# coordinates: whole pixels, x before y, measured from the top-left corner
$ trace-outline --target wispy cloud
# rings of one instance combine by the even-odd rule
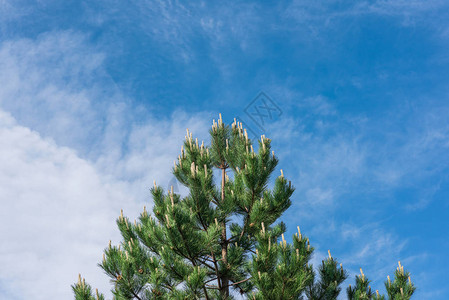
[[[270,124],[266,131],[279,146],[289,144],[293,146],[280,148],[279,154],[282,160],[290,161],[296,172],[293,176],[299,194],[298,198],[305,200],[312,207],[316,206],[323,210],[323,205],[328,208],[337,205],[346,197],[351,198],[355,195],[369,195],[374,192],[386,194],[398,188],[409,188],[416,182],[431,178],[449,167],[449,162],[444,154],[448,150],[449,126],[443,112],[447,109],[438,105],[425,107],[417,106],[407,110],[393,109],[381,120],[374,121],[362,116],[352,116],[341,112],[327,99],[321,96],[302,99],[298,96],[295,105],[299,109],[296,117],[284,116],[278,121]],[[438,191],[433,183],[424,197],[428,201],[419,201],[420,205],[412,207],[423,209],[430,202],[432,194]],[[382,136],[378,140],[370,138],[373,136]],[[378,127],[378,121],[383,123],[382,129]],[[292,109],[287,102],[285,109]]]
[[[105,78],[101,68],[105,55],[97,51],[86,42],[86,37],[80,33],[65,31],[42,34],[36,41],[29,39],[22,39],[6,41],[0,46],[0,78],[2,85],[0,92],[0,103],[3,108],[11,112],[20,123],[33,128],[37,130],[46,136],[51,136],[60,144],[73,147],[85,145],[91,142],[89,138],[101,134],[103,125],[98,113],[104,108],[104,102],[91,101],[99,96],[101,90],[94,84],[101,81],[101,77]],[[98,79],[92,81],[93,76]]]
[[[320,96],[313,98],[307,98],[303,101],[298,101],[299,113],[296,118],[284,117],[278,122],[271,124],[267,130],[277,145],[291,145],[287,148],[279,148],[278,152],[282,161],[291,161],[289,167],[285,166],[286,171],[293,172],[291,176],[297,189],[297,198],[302,200],[300,205],[308,206],[304,211],[315,210],[328,210],[336,206],[335,202],[363,177],[367,173],[366,160],[367,152],[360,140],[361,133],[353,130],[355,125],[348,122],[344,125],[340,124],[338,129],[334,118],[335,110],[327,100]]]
[[[434,196],[439,189],[440,191],[440,183],[437,184],[429,188],[424,190],[419,196],[419,200],[413,203],[406,205],[406,209],[410,211],[419,210],[421,210],[425,208],[432,201]]]
[[[449,165],[443,153],[447,151],[447,121],[444,113],[445,109],[439,105],[421,106],[400,110],[393,110],[377,121],[361,116],[355,117],[341,111],[326,98],[319,96],[316,100],[296,98],[301,109],[295,118],[284,117],[270,126],[266,135],[279,143],[280,167],[297,188],[293,201],[294,211],[286,213],[285,220],[289,226],[300,225],[311,238],[319,253],[330,249],[351,272],[347,283],[352,283],[361,266],[374,285],[382,291],[384,278],[393,272],[396,264],[399,259],[421,280],[416,271],[425,264],[427,247],[416,249],[413,245],[416,239],[427,240],[420,232],[401,236],[395,229],[398,218],[410,218],[407,214],[417,210],[423,211],[431,204],[446,178],[442,175]],[[411,197],[395,195],[405,189],[413,190]],[[292,147],[280,147],[294,141]],[[382,128],[378,128],[378,122],[382,122]],[[417,184],[421,188],[414,190]],[[382,138],[374,139],[375,135]]]
[[[447,6],[447,2],[440,0],[435,0],[423,2],[418,0],[409,1],[401,0],[388,0],[366,1],[351,2],[347,3],[333,0],[316,3],[300,1],[292,1],[288,7],[287,14],[305,22],[315,21],[318,19],[323,19],[327,20],[327,26],[332,19],[370,14],[388,16],[400,16],[404,18],[404,25],[413,25],[405,20],[409,21],[413,18],[419,17],[428,12],[433,12]]]

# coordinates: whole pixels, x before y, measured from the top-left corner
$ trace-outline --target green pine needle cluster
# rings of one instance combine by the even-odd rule
[[[173,173],[179,182],[188,188],[189,194],[182,198],[171,190],[165,191],[155,183],[151,191],[154,203],[152,215],[144,209],[138,220],[132,222],[121,213],[116,222],[124,240],[117,246],[109,245],[104,252],[102,261],[99,265],[109,277],[113,286],[112,291],[115,299],[232,299],[236,292],[248,299],[336,299],[342,290],[341,285],[348,274],[331,254],[319,267],[317,275],[310,261],[314,250],[307,237],[302,234],[299,228],[290,245],[285,239],[286,225],[277,219],[290,207],[294,188],[282,173],[275,180],[273,189],[269,189],[268,183],[279,161],[271,149],[271,140],[263,136],[257,142],[257,153],[242,124],[235,121],[230,127],[224,124],[220,116],[218,123],[214,121],[210,131],[211,146],[200,144],[188,130],[181,152],[174,164]],[[385,282],[389,299],[410,299],[415,289],[408,274],[400,264],[393,282]],[[371,292],[368,280],[363,273],[356,277],[356,285],[347,289],[348,299],[387,299]],[[72,286],[76,300],[105,299],[79,276],[79,281]],[[217,168],[221,174],[215,179],[214,172]]]

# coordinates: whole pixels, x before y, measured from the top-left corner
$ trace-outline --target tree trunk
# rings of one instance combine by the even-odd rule
[[[222,223],[222,256],[222,260],[224,265],[227,266],[227,246],[226,223],[224,220]],[[222,281],[220,293],[221,293],[222,297],[226,299],[229,295],[229,280],[226,275],[222,277]],[[225,193],[224,189],[226,172],[226,168],[224,163],[223,162],[222,169],[222,178],[221,187],[222,191],[221,196],[221,201],[223,202],[225,197]]]

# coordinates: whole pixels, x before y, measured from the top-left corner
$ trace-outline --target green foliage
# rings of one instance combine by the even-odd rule
[[[308,299],[336,299],[340,293],[341,289],[340,285],[347,277],[347,272],[343,268],[341,264],[338,267],[338,262],[331,255],[329,250],[329,257],[327,260],[323,260],[319,268],[320,281],[316,282],[312,281],[307,288],[306,293]]]
[[[277,219],[290,207],[294,187],[282,174],[275,179],[273,189],[267,188],[270,178],[278,163],[271,146],[271,140],[263,136],[258,142],[258,152],[254,151],[252,142],[240,123],[235,121],[230,128],[219,117],[218,123],[214,122],[210,131],[211,147],[200,145],[188,130],[178,161],[174,163],[173,173],[179,182],[188,188],[189,194],[182,198],[171,189],[168,193],[155,183],[151,191],[154,203],[152,215],[144,209],[138,220],[131,222],[121,213],[116,222],[124,240],[117,246],[109,245],[105,250],[100,266],[111,280],[114,299],[233,299],[231,290],[253,299],[336,299],[341,291],[341,285],[348,274],[331,254],[318,268],[318,277],[309,261],[314,251],[307,237],[301,234],[299,227],[290,245],[285,240],[286,225]],[[409,299],[415,289],[401,266],[396,272],[394,281],[386,284],[389,299]],[[347,289],[348,299],[385,299],[374,297],[368,285],[369,281],[362,275],[356,277],[356,287]],[[79,282],[72,286],[76,300],[104,299],[103,295],[94,295],[91,287],[80,278]],[[221,171],[218,179],[214,177],[213,169]]]
[[[388,275],[388,280],[384,283],[387,291],[388,299],[391,300],[406,300],[410,299],[416,289],[416,288],[411,281],[410,277],[409,272],[405,271],[403,267],[399,261],[399,265],[395,273],[395,278],[393,282],[390,281],[390,277]],[[383,300],[387,298],[382,295],[381,296],[377,290],[375,295],[371,290],[371,288],[369,285],[370,281],[364,276],[362,269],[360,269],[361,275],[356,276],[356,286],[354,287],[349,286],[347,290],[348,300],[361,300],[368,299]]]
[[[90,285],[85,283],[85,279],[82,279],[80,274],[79,279],[77,283],[73,285],[72,284],[72,289],[74,292],[75,296],[75,300],[104,300],[104,296],[97,291],[99,290],[96,290],[95,295],[94,297],[93,294],[92,289]]]
[[[356,276],[356,284],[354,288],[352,288],[350,284],[348,288],[347,287],[347,291],[348,299],[351,300],[375,299],[384,299],[384,296],[380,296],[377,291],[375,298],[369,284],[370,282],[363,273],[362,269],[360,269],[361,275]]]
[[[406,300],[410,299],[416,289],[410,278],[410,273],[405,270],[399,261],[399,265],[395,272],[395,278],[393,282],[391,282],[389,276],[387,282],[386,280],[385,285],[389,299],[400,300]]]

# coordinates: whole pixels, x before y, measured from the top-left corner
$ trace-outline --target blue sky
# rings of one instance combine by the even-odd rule
[[[207,139],[207,129],[220,112],[228,123],[238,116],[256,135],[264,134],[273,139],[273,147],[280,160],[279,166],[296,188],[292,207],[283,217],[292,235],[298,224],[316,249],[315,263],[326,257],[328,248],[351,273],[350,284],[361,266],[372,282],[372,288],[384,291],[383,282],[394,270],[399,259],[410,272],[417,286],[416,299],[446,299],[449,293],[444,272],[449,265],[449,177],[449,4],[442,0],[418,1],[278,1],[228,3],[156,1],[4,1],[0,2],[0,199],[2,203],[0,235],[5,242],[0,247],[0,298],[17,299],[71,298],[70,286],[81,272],[92,285],[108,292],[108,280],[96,265],[109,238],[118,243],[119,237],[114,222],[121,208],[132,218],[136,218],[144,205],[150,206],[148,188],[154,180],[165,186],[171,181],[170,168],[177,155],[187,127],[200,139]],[[278,108],[271,117],[253,120],[247,112],[253,112],[262,91],[266,94],[269,106]]]

